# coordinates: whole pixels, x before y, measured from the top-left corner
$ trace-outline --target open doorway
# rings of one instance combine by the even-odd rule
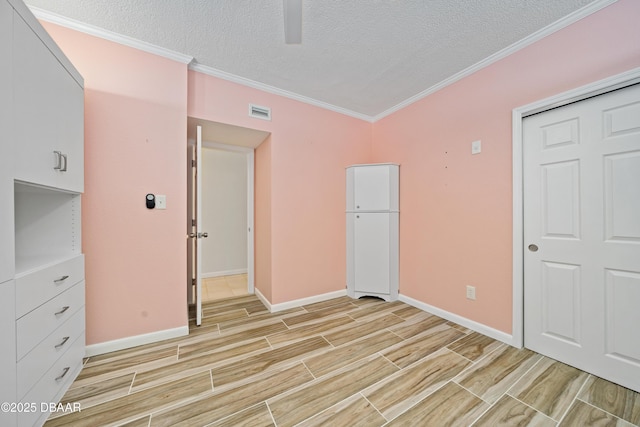
[[[244,287],[249,295],[254,293],[254,151],[259,145],[269,137],[270,133],[264,131],[188,117],[188,157],[189,165],[187,194],[188,198],[187,233],[189,237],[187,247],[187,303],[195,306],[197,325],[201,317],[203,297],[210,297],[208,284],[203,288],[203,275],[206,280],[224,276],[226,281],[231,280],[236,288]],[[221,225],[213,221],[202,218],[203,203],[212,203],[208,188],[215,179],[224,181],[229,180],[240,180],[226,190],[238,193],[238,188],[244,184],[244,204],[239,203],[239,196],[235,193],[234,207],[244,206],[244,215]],[[221,176],[208,170],[213,167],[220,169],[220,164],[232,165],[235,170],[232,174],[235,178]],[[234,250],[219,245],[220,241],[230,237],[231,228],[236,236],[244,236],[244,246],[240,240],[234,240]],[[214,194],[213,212],[224,208],[226,201],[216,203]],[[238,165],[244,161],[244,172],[238,173]],[[247,261],[243,263],[237,261],[243,257]],[[218,190],[225,192],[224,184]],[[200,144],[200,155],[196,155]],[[214,227],[211,231],[203,227]],[[227,279],[225,276],[239,276]],[[203,248],[206,252],[203,260]],[[243,179],[238,177],[244,173]]]
[[[208,142],[203,142],[202,157],[202,210],[201,219],[203,229],[207,230],[209,238],[202,241],[202,296],[204,302],[249,294],[248,283],[248,220],[247,216],[248,196],[248,156],[253,149],[241,149],[241,147],[219,145],[213,149]]]

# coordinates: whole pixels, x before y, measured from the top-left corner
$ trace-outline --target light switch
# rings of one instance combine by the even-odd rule
[[[155,198],[156,202],[155,209],[166,209],[166,195],[156,195]]]
[[[481,152],[481,140],[476,140],[471,143],[471,154],[477,154]]]

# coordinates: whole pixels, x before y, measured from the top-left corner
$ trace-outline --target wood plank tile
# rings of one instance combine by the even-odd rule
[[[319,377],[341,368],[349,364],[373,354],[384,349],[388,346],[403,341],[399,336],[387,331],[383,331],[344,346],[327,351],[317,356],[305,359],[305,364],[315,377]]]
[[[400,301],[394,301],[390,302],[382,302],[379,304],[373,304],[348,313],[352,317],[356,320],[361,321],[366,319],[370,319],[384,315],[385,315],[391,312],[405,307],[407,305]]]
[[[98,403],[108,400],[127,395],[129,391],[135,375],[134,373],[129,373],[121,376],[106,380],[88,384],[84,386],[70,388],[65,394],[61,400],[62,404],[79,402],[83,409]]]
[[[284,365],[303,358],[308,357],[330,348],[330,344],[326,340],[321,337],[311,337],[311,338],[288,345],[271,350],[265,351],[250,357],[218,367],[211,369],[214,387],[225,385],[245,379],[268,370],[272,370]]]
[[[441,350],[408,368],[404,369],[364,391],[362,394],[388,419],[394,418],[433,392],[462,371],[465,367],[469,366],[471,362],[457,354],[445,349]]]
[[[477,427],[517,426],[556,427],[556,421],[552,420],[541,413],[508,395],[504,395],[477,421],[472,426]]]
[[[351,324],[348,328],[343,328],[339,331],[323,334],[324,338],[328,340],[331,344],[337,347],[347,343],[355,341],[368,335],[373,334],[394,325],[405,322],[402,318],[392,314],[388,314],[382,317],[366,322],[358,322],[355,324]]]
[[[236,344],[243,341],[259,338],[289,329],[279,320],[274,323],[252,328],[247,328],[241,331],[234,333],[224,334],[212,339],[179,346],[178,354],[179,358],[190,357],[199,354],[215,351],[225,346]]]
[[[501,346],[502,343],[494,339],[478,333],[477,332],[473,332],[448,346],[448,348],[472,361],[477,361],[494,350]]]
[[[396,418],[391,421],[385,426],[468,426],[486,410],[488,405],[480,399],[458,385],[452,382],[448,382],[441,388]],[[455,409],[454,411],[451,406],[454,401]]]
[[[234,309],[228,311],[218,312],[214,310],[210,310],[208,313],[203,313],[203,317],[202,319],[203,323],[219,323],[237,319],[250,317],[246,310],[242,309]]]
[[[349,302],[339,303],[316,311],[308,312],[295,316],[289,317],[283,320],[287,326],[292,327],[299,325],[324,319],[330,316],[334,316],[338,313],[350,312],[355,307]]]
[[[265,402],[251,407],[207,426],[208,427],[236,427],[240,426],[247,427],[275,427],[271,414]]]
[[[540,361],[528,372],[509,390],[509,394],[557,421],[563,416],[579,392],[589,375],[582,371],[549,358],[542,357]]]
[[[640,425],[640,394],[628,389],[598,377],[592,376],[589,379],[579,397],[583,400],[616,416],[633,424]]]
[[[284,427],[291,426],[333,406],[337,403],[392,374],[399,369],[380,356],[374,355],[344,369],[333,373],[300,388],[280,395],[267,402],[278,427]]]
[[[424,332],[437,326],[445,324],[445,320],[439,317],[425,313],[423,316],[417,316],[411,320],[388,329],[405,339],[408,339]]]
[[[346,303],[351,304],[354,309],[358,307],[353,303],[353,299],[347,296],[336,298],[328,300],[306,305],[303,306],[304,309],[309,312],[321,310],[332,306],[339,305]]]
[[[492,404],[505,392],[528,370],[537,362],[541,356],[527,349],[518,349],[505,345],[501,347],[458,376],[454,381],[467,389],[484,400]]]
[[[404,319],[410,318],[418,314],[424,313],[423,312],[423,311],[417,308],[407,304],[405,304],[405,306],[399,309],[392,312],[394,314]]]
[[[421,334],[407,340],[386,350],[382,351],[383,355],[399,367],[404,368],[426,356],[435,352],[464,335],[464,334],[443,324],[439,325]]]
[[[623,420],[596,407],[590,405],[580,400],[576,400],[572,405],[568,412],[563,419],[558,425],[558,427],[574,427],[578,426],[583,427],[633,427],[634,425]]]
[[[209,371],[193,376],[189,376],[178,380],[112,400],[64,416],[47,421],[46,426],[51,427],[69,425],[76,427],[90,427],[106,425],[113,422],[134,420],[155,410],[193,398],[204,393],[211,393],[212,389]]]
[[[132,389],[134,391],[164,382],[170,381],[184,375],[192,375],[205,370],[211,369],[217,364],[223,362],[227,364],[236,360],[252,355],[261,350],[267,350],[271,348],[265,337],[255,340],[239,342],[234,345],[222,347],[220,350],[211,352],[197,356],[179,359],[168,365],[149,370],[142,370],[136,374]]]
[[[154,362],[159,360],[175,358],[177,356],[178,344],[163,349],[155,349],[152,347],[134,352],[118,352],[110,353],[111,357],[104,355],[90,357],[80,373],[77,380],[82,380],[87,378],[116,373],[116,377],[126,373],[133,372],[133,367],[150,362]]]
[[[381,426],[386,423],[386,419],[365,399],[359,393],[345,400],[298,424],[297,427],[314,427],[337,426],[362,427],[374,427]]]
[[[147,416],[122,424],[119,425],[119,427],[148,427],[150,420],[150,415],[147,415]]]
[[[275,347],[283,344],[287,344],[327,332],[341,327],[347,325],[353,325],[357,322],[350,317],[346,315],[338,317],[333,317],[320,322],[300,327],[296,327],[279,333],[269,335],[267,338],[270,343]],[[346,327],[350,328],[353,326],[348,326]]]
[[[302,363],[282,370],[270,372],[251,381],[234,388],[219,392],[215,392],[211,395],[183,405],[166,410],[152,415],[150,426],[183,427],[200,426],[220,420],[243,409],[257,404],[303,384],[312,381],[313,377]]]
[[[267,312],[263,313],[255,314],[242,318],[233,319],[225,321],[219,323],[219,327],[222,333],[230,333],[239,331],[243,328],[274,323],[305,312],[301,307],[296,307],[290,309],[281,311],[276,313],[271,313]]]

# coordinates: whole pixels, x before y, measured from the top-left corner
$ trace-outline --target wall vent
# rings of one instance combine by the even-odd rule
[[[267,107],[260,106],[252,104],[249,104],[249,116],[252,117],[270,121],[271,119],[271,109]]]

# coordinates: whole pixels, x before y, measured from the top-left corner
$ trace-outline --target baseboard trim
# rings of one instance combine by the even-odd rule
[[[268,309],[272,313],[278,312],[293,308],[299,307],[310,304],[324,301],[348,295],[347,294],[346,289],[309,297],[276,304],[271,304],[263,294],[256,287],[255,294]]]
[[[414,299],[405,295],[400,294],[398,299],[421,310],[438,316],[442,318],[456,323],[467,328],[515,347],[519,347],[514,342],[514,337],[510,334],[500,331],[469,319]]]
[[[236,275],[241,274],[245,274],[248,272],[247,268],[243,268],[245,269],[240,269],[221,271],[205,273],[202,273],[202,278],[209,278],[225,276]]]
[[[89,357],[143,345],[158,342],[164,340],[189,335],[189,330],[188,326],[184,326],[177,328],[170,329],[134,336],[128,337],[96,344],[88,345],[85,348],[85,356]]]

